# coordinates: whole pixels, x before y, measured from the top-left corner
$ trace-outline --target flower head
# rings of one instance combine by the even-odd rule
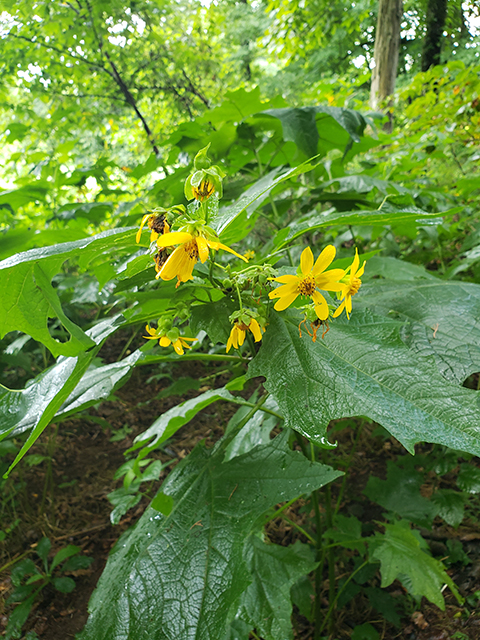
[[[279,298],[274,307],[278,311],[282,311],[291,305],[299,295],[310,297],[315,305],[315,313],[320,320],[326,320],[329,315],[328,305],[324,297],[318,290],[335,291],[343,291],[344,285],[338,281],[345,275],[345,271],[341,269],[326,270],[335,257],[336,250],[333,245],[328,245],[321,253],[315,262],[313,254],[309,247],[305,248],[301,255],[299,275],[284,275],[272,279],[282,284],[269,294],[270,299]]]
[[[351,265],[349,268],[350,273],[343,278],[342,283],[342,290],[337,295],[338,298],[342,300],[341,305],[334,311],[333,317],[338,317],[344,309],[348,319],[352,309],[352,298],[358,291],[361,285],[360,277],[364,274],[365,261],[359,269],[359,262],[358,250],[356,249],[355,256]]]
[[[158,272],[156,277],[167,281],[177,277],[178,279],[177,287],[180,282],[185,282],[193,278],[193,268],[199,259],[203,264],[207,259],[209,255],[209,249],[217,250],[222,249],[227,251],[246,261],[246,259],[232,249],[218,241],[210,239],[200,232],[198,235],[182,231],[177,232],[167,233],[157,238],[157,244],[159,248],[178,245],[163,265]]]
[[[172,345],[178,355],[184,355],[184,348],[191,349],[191,347],[188,343],[188,341],[192,342],[196,340],[196,338],[189,338],[184,336],[180,336],[178,328],[173,328],[166,332],[163,331],[161,327],[154,329],[147,325],[146,330],[149,335],[142,337],[152,340],[159,340],[160,346],[165,347]]]
[[[262,338],[261,328],[258,322],[255,318],[250,318],[250,322],[248,324],[239,320],[235,320],[227,343],[226,350],[227,354],[231,347],[237,348],[243,345],[247,330],[251,331],[256,342],[260,341]]]
[[[164,234],[169,232],[170,228],[166,220],[165,215],[156,213],[148,213],[142,217],[141,224],[136,236],[136,242],[139,243],[141,238],[141,234],[144,226],[147,224],[149,229],[151,230],[150,243],[157,239],[159,235]]]
[[[202,180],[198,186],[192,186],[192,191],[193,197],[197,200],[203,201],[209,198],[215,191],[215,186],[212,181],[207,178]]]

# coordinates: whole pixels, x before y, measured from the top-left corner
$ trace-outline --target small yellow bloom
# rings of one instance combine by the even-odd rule
[[[160,215],[153,213],[149,213],[144,215],[142,219],[141,224],[136,236],[136,242],[139,243],[140,242],[142,230],[146,223],[148,223],[148,226],[151,231],[150,242],[152,242],[157,239],[159,235],[169,233],[170,228],[166,220],[164,215]]]
[[[211,240],[201,235],[193,235],[189,233],[180,231],[164,234],[157,239],[158,248],[179,245],[168,258],[159,271],[156,278],[160,278],[166,281],[178,277],[177,287],[180,282],[185,282],[193,278],[193,269],[198,260],[203,263],[207,260],[210,248],[215,250],[222,249],[227,251],[246,261],[244,257],[225,245],[217,241]]]
[[[249,250],[244,254],[243,254],[246,259],[247,260],[249,261],[255,257],[255,253],[253,250]]]
[[[241,322],[234,322],[226,347],[227,354],[232,346],[237,349],[238,347],[243,345],[245,339],[246,331],[249,330],[252,332],[256,343],[262,339],[262,334],[260,326],[256,319],[252,318],[248,325]]]
[[[159,336],[156,330],[147,325],[146,330],[150,335],[146,336],[142,336],[146,339],[160,340],[159,341],[160,346],[165,347],[169,347],[171,344],[178,355],[184,355],[184,348],[191,349],[191,347],[188,343],[188,341],[192,342],[196,340],[196,338],[190,338],[183,336],[178,335],[178,337],[173,336],[169,337],[165,334]],[[177,329],[173,330],[178,333]]]
[[[212,181],[207,178],[202,180],[198,187],[192,186],[192,193],[195,199],[198,200],[203,201],[209,198],[215,191],[215,186]]]
[[[345,275],[345,271],[341,269],[326,270],[335,257],[336,250],[333,245],[328,245],[321,253],[314,264],[313,253],[309,247],[305,248],[301,255],[300,268],[302,276],[292,275],[284,275],[273,279],[283,285],[268,294],[271,299],[279,298],[274,307],[278,311],[282,311],[291,305],[299,295],[307,296],[311,298],[315,306],[315,313],[320,320],[326,320],[329,315],[328,305],[324,297],[318,290],[333,291],[343,291],[344,285],[338,281]]]
[[[360,277],[363,275],[365,266],[365,261],[359,269],[359,261],[358,250],[356,249],[355,256],[351,266],[349,275],[345,277],[346,282],[342,283],[342,291],[337,294],[339,299],[343,299],[341,304],[334,312],[333,317],[338,317],[344,309],[348,319],[352,309],[352,302],[351,298],[357,293],[361,285]]]

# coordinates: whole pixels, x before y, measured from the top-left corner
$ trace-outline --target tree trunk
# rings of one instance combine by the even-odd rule
[[[379,0],[379,5],[374,52],[375,67],[373,68],[370,98],[370,104],[373,109],[377,108],[378,103],[394,92],[399,55],[400,35],[400,26],[403,13],[402,0]]]
[[[440,59],[444,28],[446,19],[447,9],[447,0],[428,0],[426,16],[426,34],[424,39],[422,48],[421,67],[422,71],[426,71],[432,66],[440,64]]]

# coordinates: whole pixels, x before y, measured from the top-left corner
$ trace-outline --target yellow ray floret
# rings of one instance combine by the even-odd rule
[[[170,280],[176,277],[178,278],[178,284],[192,279],[193,268],[199,259],[203,264],[207,259],[209,255],[209,249],[217,250],[222,249],[227,251],[246,261],[246,259],[229,247],[217,241],[209,239],[201,235],[193,235],[189,233],[180,231],[163,234],[157,240],[158,247],[168,247],[178,245],[157,274],[156,279],[160,278],[164,280]]]
[[[183,336],[177,336],[179,337],[173,340],[166,335],[158,335],[156,330],[147,325],[146,330],[150,335],[142,337],[148,339],[159,340],[160,346],[165,347],[169,347],[171,344],[178,355],[184,355],[184,348],[191,349],[191,347],[188,343],[189,340],[191,342],[196,341],[196,338],[190,338]]]
[[[235,322],[232,328],[226,347],[227,354],[232,346],[238,350],[238,347],[243,345],[247,330],[250,330],[253,335],[256,342],[260,341],[262,337],[261,327],[256,319],[252,318],[248,325],[241,322]]]
[[[268,294],[271,299],[279,298],[274,307],[278,311],[282,311],[291,305],[299,295],[307,296],[311,298],[314,304],[317,317],[321,320],[326,320],[329,315],[328,305],[324,297],[319,290],[339,292],[343,291],[344,285],[338,281],[345,275],[345,271],[341,269],[326,270],[335,257],[336,250],[333,245],[328,245],[314,263],[314,255],[309,247],[305,248],[301,255],[300,266],[301,275],[285,275],[272,279],[283,285]]]
[[[358,250],[356,249],[355,257],[350,268],[350,273],[344,278],[344,282],[342,284],[342,291],[337,294],[337,298],[342,299],[341,305],[334,312],[333,317],[338,317],[344,309],[348,319],[352,309],[352,298],[358,291],[361,285],[361,281],[360,279],[364,272],[365,265],[365,261],[359,269],[359,262]]]

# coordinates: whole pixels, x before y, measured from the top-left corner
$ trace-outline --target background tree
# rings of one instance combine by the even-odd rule
[[[370,101],[372,108],[376,108],[379,102],[383,100],[388,96],[393,94],[397,72],[400,40],[400,27],[402,19],[403,7],[402,0],[380,0],[379,3],[374,54],[375,65],[372,74]]]

